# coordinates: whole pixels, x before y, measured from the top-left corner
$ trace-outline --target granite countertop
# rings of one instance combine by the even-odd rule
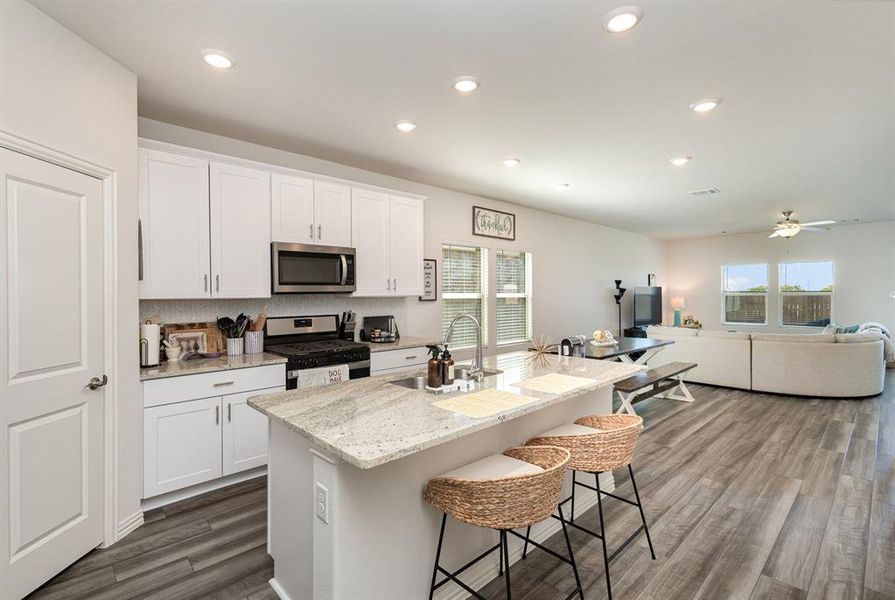
[[[539,399],[487,417],[473,418],[434,406],[434,402],[466,393],[435,394],[394,385],[389,382],[423,372],[417,368],[403,372],[358,379],[335,385],[256,396],[249,399],[249,405],[303,436],[328,454],[362,469],[372,468],[492,426],[545,408],[628,377],[647,367],[623,363],[549,355],[537,357],[530,352],[520,351],[485,358],[485,369],[501,369],[501,374],[489,377],[473,391],[492,388]],[[550,373],[559,373],[596,380],[592,384],[563,393],[551,393],[521,390],[512,384]]]
[[[403,336],[394,342],[384,343],[376,343],[360,340],[363,343],[370,347],[371,353],[414,348],[424,348],[431,345],[441,345],[443,340],[423,337],[415,337]]]
[[[141,381],[229,370],[256,367],[275,364],[283,364],[287,362],[286,358],[278,355],[267,353],[259,354],[245,354],[238,356],[229,356],[225,355],[215,358],[196,359],[184,361],[169,361],[163,362],[157,367],[140,368],[140,377]]]

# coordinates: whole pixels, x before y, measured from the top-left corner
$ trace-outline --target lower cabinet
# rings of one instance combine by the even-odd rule
[[[428,361],[429,354],[426,347],[419,347],[415,348],[410,348],[394,350],[371,352],[371,375],[382,374],[401,371],[411,367],[425,367]]]
[[[266,417],[247,405],[249,397],[285,390],[284,385],[274,387],[189,400],[172,395],[173,403],[144,407],[144,429],[143,433],[144,473],[143,498],[149,498],[265,465],[268,457],[268,425]],[[179,376],[178,387],[187,389],[195,383],[188,380],[198,376]],[[144,404],[147,395],[144,383]],[[283,381],[282,373],[277,380]],[[158,398],[154,397],[153,402],[158,403]]]

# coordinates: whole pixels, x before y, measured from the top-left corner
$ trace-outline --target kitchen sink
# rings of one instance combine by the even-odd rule
[[[421,375],[401,379],[389,382],[391,384],[411,389],[420,390],[426,389],[427,376]],[[503,372],[500,370],[494,370],[484,369],[483,373],[485,377],[495,376]],[[465,374],[466,367],[458,369],[461,373],[458,379],[469,379],[462,375]]]

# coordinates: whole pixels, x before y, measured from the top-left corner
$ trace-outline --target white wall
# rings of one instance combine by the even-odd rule
[[[889,296],[895,289],[895,221],[885,222],[836,226],[826,233],[803,232],[790,241],[768,238],[766,233],[743,234],[674,241],[668,243],[670,293],[666,295],[666,304],[671,295],[684,296],[686,303],[685,313],[692,313],[708,329],[732,329],[721,324],[722,316],[721,271],[724,264],[747,263],[769,263],[768,326],[735,326],[740,330],[807,332],[817,330],[801,328],[782,328],[778,326],[777,263],[804,260],[835,260],[833,312],[833,320],[840,325],[851,325],[869,321],[881,322],[895,332],[895,300]]]
[[[579,333],[589,334],[595,328],[617,329],[617,311],[612,295],[615,279],[622,279],[627,288],[646,284],[647,273],[656,273],[662,285],[665,271],[665,243],[640,235],[437,187],[430,186],[198,131],[141,118],[139,122],[139,136],[166,142],[428,196],[425,211],[425,257],[438,259],[440,275],[442,242],[468,243],[493,248],[523,249],[533,253],[533,334],[551,336],[556,341],[563,336]],[[439,302],[421,302],[416,299],[375,300],[353,299],[340,296],[291,296],[286,299],[275,298],[271,303],[272,313],[312,314],[353,308],[360,314],[395,314],[403,335],[441,337],[441,285],[439,281]],[[472,205],[481,205],[517,214],[517,238],[515,242],[505,242],[471,235]],[[221,308],[234,314],[246,306],[254,310],[264,302],[219,301],[169,302],[141,302],[141,315],[151,314],[214,317]],[[489,320],[491,347],[494,352],[494,319],[492,302]],[[624,306],[625,320],[630,325],[630,294]]]
[[[117,181],[117,320],[120,336],[117,377],[118,435],[119,452],[117,517],[120,524],[139,511],[141,446],[139,433],[140,411],[138,380],[138,349],[136,341],[137,301],[136,223],[137,217],[137,80],[134,75],[51,19],[31,4],[20,0],[3,0],[0,4],[0,130],[115,171]],[[65,315],[48,315],[48,319],[61,318]]]

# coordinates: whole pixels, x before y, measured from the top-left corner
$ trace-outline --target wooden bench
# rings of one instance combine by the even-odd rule
[[[622,404],[617,413],[626,412],[630,414],[636,414],[631,404],[667,392],[663,397],[669,399],[693,403],[694,399],[682,380],[682,374],[696,367],[697,363],[673,362],[658,367],[646,370],[626,379],[615,383],[614,390],[619,394]],[[681,393],[676,395],[673,391],[677,387]],[[651,388],[644,392],[645,388]]]

